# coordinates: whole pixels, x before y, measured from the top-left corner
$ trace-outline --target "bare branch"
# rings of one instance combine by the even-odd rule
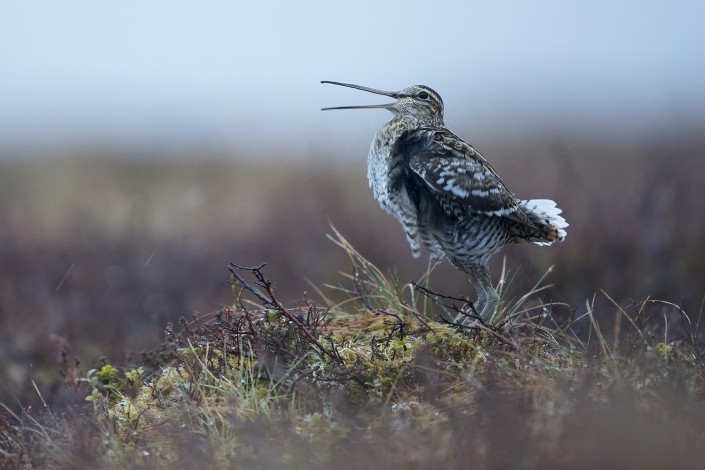
[[[272,308],[277,311],[295,324],[300,330],[321,352],[342,365],[343,362],[339,355],[335,352],[328,349],[316,338],[306,326],[279,301],[273,291],[271,282],[264,275],[261,270],[265,265],[263,264],[256,267],[246,267],[240,266],[231,262],[228,266],[229,270],[238,281],[237,285],[249,291],[259,299],[265,307]],[[266,296],[257,289],[253,287],[243,279],[238,270],[245,270],[250,271],[256,280],[256,284],[263,288],[266,292]]]

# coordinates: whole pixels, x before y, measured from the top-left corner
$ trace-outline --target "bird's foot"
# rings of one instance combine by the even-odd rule
[[[476,305],[472,301],[468,301],[463,307],[454,320],[455,323],[464,327],[468,327],[470,328],[485,324],[482,314],[478,312]]]

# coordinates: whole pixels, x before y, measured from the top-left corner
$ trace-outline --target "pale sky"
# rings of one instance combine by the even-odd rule
[[[105,1],[5,0],[0,3],[0,151],[9,146],[50,146],[64,142],[141,147],[175,142],[229,147],[242,152],[273,148],[297,154],[337,145],[367,146],[375,129],[390,117],[385,111],[320,112],[320,107],[381,102],[382,97],[318,83],[322,80],[335,80],[394,90],[421,83],[440,91],[446,105],[446,124],[468,138],[513,130],[549,130],[575,127],[599,133],[644,131],[705,124],[705,1],[435,1],[273,2],[141,0]]]

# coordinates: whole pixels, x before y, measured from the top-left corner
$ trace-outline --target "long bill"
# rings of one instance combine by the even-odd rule
[[[322,84],[330,84],[353,88],[356,89],[372,93],[391,97],[397,99],[399,93],[386,91],[358,85],[331,81],[321,81]],[[352,109],[364,109],[377,108],[388,109],[394,106],[395,103],[389,103],[387,104],[365,105],[332,107],[322,108],[322,110]]]

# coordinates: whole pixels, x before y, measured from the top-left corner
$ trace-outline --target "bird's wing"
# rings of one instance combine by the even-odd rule
[[[436,196],[446,210],[457,215],[471,213],[480,213],[491,216],[506,217],[524,223],[532,224],[519,207],[517,199],[510,193],[496,172],[484,158],[470,145],[449,131],[432,128],[418,128],[404,133],[397,141],[393,150],[395,154],[401,156],[408,166]]]

